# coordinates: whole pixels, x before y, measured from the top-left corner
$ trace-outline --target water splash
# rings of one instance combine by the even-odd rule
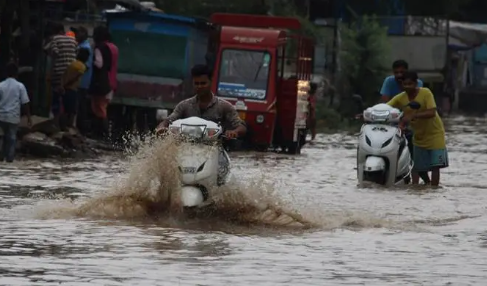
[[[177,155],[180,145],[174,137],[167,137],[163,139],[147,138],[142,141],[132,140],[132,149],[128,150],[127,173],[119,178],[111,188],[91,198],[81,201],[57,201],[55,206],[45,205],[37,211],[37,215],[43,218],[65,218],[69,216],[96,219],[152,220],[157,218],[158,222],[173,226],[175,221],[184,221],[177,218],[204,220],[214,225],[219,223],[253,227],[262,226],[278,228],[296,228],[300,229],[319,228],[333,229],[342,227],[351,228],[391,226],[390,222],[362,214],[352,214],[344,212],[329,213],[324,210],[322,205],[313,209],[308,206],[305,212],[292,207],[294,202],[284,202],[276,192],[280,189],[262,177],[251,180],[244,179],[231,181],[227,185],[210,190],[211,199],[215,202],[211,206],[197,211],[188,212],[183,209],[180,199],[180,185]]]

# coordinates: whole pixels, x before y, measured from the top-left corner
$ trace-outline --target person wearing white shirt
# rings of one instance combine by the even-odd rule
[[[32,124],[29,106],[29,98],[25,86],[21,82],[17,81],[18,71],[18,66],[14,63],[9,63],[6,67],[6,79],[0,83],[0,127],[3,132],[3,136],[2,149],[0,155],[0,161],[14,162],[15,152],[18,126],[21,120],[21,109],[23,108],[26,115],[29,128]]]

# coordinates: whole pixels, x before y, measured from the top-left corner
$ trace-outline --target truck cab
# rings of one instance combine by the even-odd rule
[[[298,154],[305,141],[308,110],[308,93],[312,72],[312,61],[314,53],[312,41],[292,32],[302,30],[299,20],[292,18],[218,13],[212,15],[210,22],[218,27],[218,39],[213,52],[215,56],[212,91],[217,95],[233,104],[247,125],[248,135],[245,142],[248,147],[263,150],[270,148],[278,148],[289,153]]]

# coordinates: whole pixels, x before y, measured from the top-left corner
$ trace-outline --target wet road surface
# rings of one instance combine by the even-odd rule
[[[318,226],[303,230],[289,229],[284,226],[264,227],[249,223],[229,223],[220,218],[196,220],[192,223],[168,217],[155,219],[115,219],[105,213],[96,217],[79,215],[75,217],[66,215],[66,209],[75,208],[68,201],[80,202],[103,193],[111,186],[119,184],[130,166],[124,159],[108,158],[87,162],[25,161],[0,166],[0,285],[392,285],[485,285],[487,277],[487,175],[487,144],[485,120],[456,117],[447,121],[450,167],[443,172],[442,188],[434,190],[428,188],[399,186],[392,189],[372,187],[360,188],[356,187],[355,154],[355,137],[346,135],[322,135],[313,146],[308,146],[299,157],[275,154],[243,153],[233,154],[234,174],[240,181],[255,181],[248,204],[257,203],[263,198],[281,200]],[[272,188],[273,193],[260,193],[259,188]],[[148,172],[141,169],[140,180],[144,179]]]

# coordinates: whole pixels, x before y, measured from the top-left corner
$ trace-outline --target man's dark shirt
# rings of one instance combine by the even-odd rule
[[[176,120],[196,116],[216,123],[220,123],[225,130],[233,130],[243,124],[243,122],[240,118],[234,106],[227,101],[214,96],[207,108],[201,110],[197,96],[194,96],[181,102],[177,105],[171,115],[167,119],[170,123]]]

